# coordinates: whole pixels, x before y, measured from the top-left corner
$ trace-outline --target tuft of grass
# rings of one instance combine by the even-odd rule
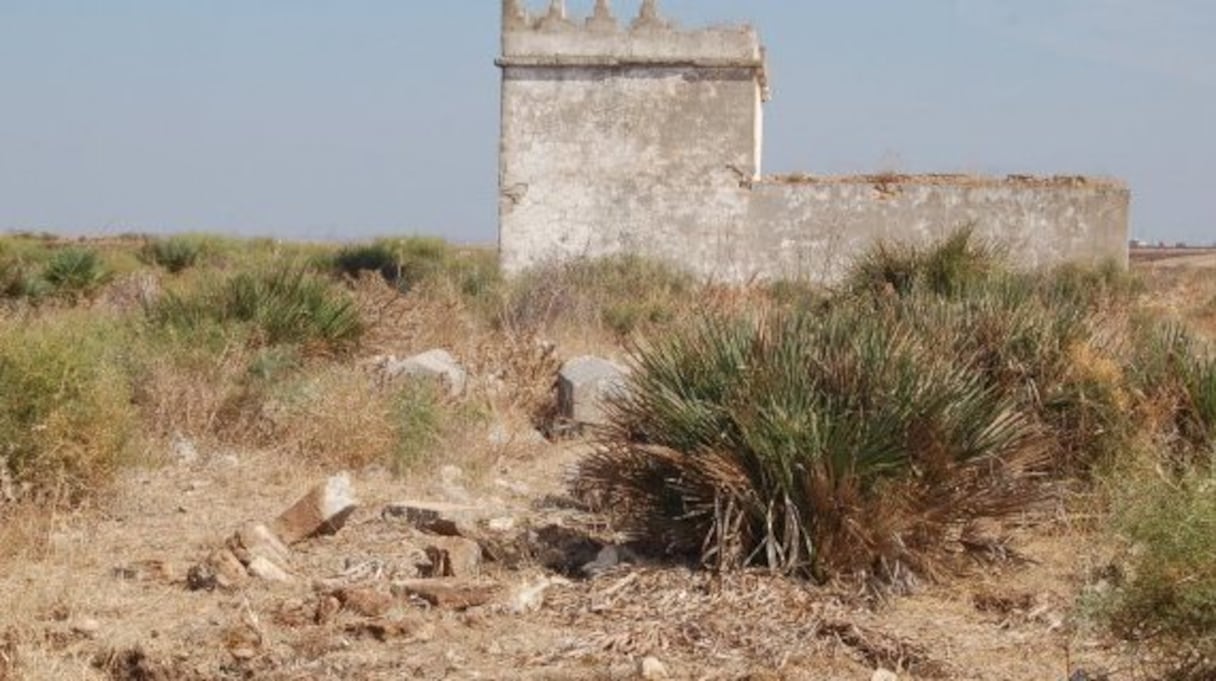
[[[76,504],[99,491],[123,462],[136,427],[130,384],[116,355],[129,341],[117,324],[65,313],[49,320],[39,319],[20,326],[0,327],[0,460],[19,486],[25,487],[35,500]]]
[[[356,278],[363,272],[377,273],[387,282],[403,293],[427,287],[436,293],[452,293],[476,301],[483,302],[495,296],[502,281],[495,253],[487,250],[469,249],[457,249],[440,239],[416,237],[401,239],[383,239],[367,244],[357,244],[343,248],[328,258],[330,269],[346,276]]]
[[[240,272],[217,285],[206,285],[185,294],[169,293],[149,309],[150,317],[160,325],[186,330],[206,329],[215,324],[243,324],[252,330],[254,343],[264,345],[297,344],[327,352],[347,350],[357,342],[364,330],[358,311],[350,297],[324,279],[308,273],[302,268],[282,265],[272,271],[261,273]]]
[[[668,264],[633,255],[622,255],[596,259],[587,259],[540,266],[522,274],[509,284],[498,320],[500,327],[516,333],[534,333],[540,330],[564,325],[573,328],[590,327],[608,330],[623,338],[638,330],[664,326],[677,318],[682,309],[693,308],[692,296],[698,289],[692,277]]]
[[[391,399],[390,418],[396,432],[395,442],[390,453],[390,469],[398,475],[406,473],[423,460],[432,448],[440,442],[444,426],[444,415],[440,390],[434,381],[417,380],[405,382]]]
[[[953,232],[940,243],[927,247],[903,244],[881,243],[857,258],[847,279],[846,288],[854,291],[906,295],[918,290],[926,290],[942,296],[954,296],[983,280],[999,268],[1002,259],[995,248],[976,240],[973,226],[966,226]]]
[[[203,240],[186,236],[175,236],[173,237],[147,240],[140,251],[140,257],[145,262],[157,265],[174,274],[179,273],[196,265],[204,253],[205,245]]]

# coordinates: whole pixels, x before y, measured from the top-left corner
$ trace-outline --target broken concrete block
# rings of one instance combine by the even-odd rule
[[[246,567],[249,575],[262,580],[276,582],[287,582],[292,581],[292,577],[284,568],[262,555],[255,555]]]
[[[464,393],[467,383],[467,372],[446,350],[436,349],[402,360],[389,357],[384,363],[383,370],[385,377],[391,380],[403,377],[414,377],[437,380],[445,386],[452,397],[457,397]]]
[[[475,541],[461,537],[440,536],[429,539],[425,547],[425,552],[429,560],[429,568],[423,575],[431,577],[448,577],[469,578],[479,576],[482,558],[482,547]]]
[[[187,587],[192,591],[237,588],[249,580],[245,567],[229,548],[222,548],[211,553],[205,561],[190,568],[187,573],[186,580]]]
[[[608,422],[607,401],[612,397],[623,394],[626,389],[628,370],[623,366],[601,358],[586,356],[572,359],[566,362],[559,371],[558,390],[559,411],[562,417],[579,424],[588,425],[603,425]]]
[[[249,565],[255,557],[262,557],[269,561],[285,567],[290,563],[290,549],[268,528],[264,525],[256,523],[247,523],[231,537],[227,543],[228,548],[244,565]]]
[[[416,597],[435,607],[459,610],[485,605],[493,600],[501,588],[497,583],[457,579],[412,579],[392,583],[393,594],[398,597]]]
[[[355,493],[348,474],[340,473],[313,488],[303,497],[279,516],[273,523],[273,531],[287,546],[317,534],[337,532],[357,506]]]

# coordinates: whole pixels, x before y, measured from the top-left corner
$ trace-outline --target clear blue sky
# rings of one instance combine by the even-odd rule
[[[73,233],[200,230],[307,238],[356,238],[374,234],[423,233],[485,243],[495,239],[498,72],[492,63],[498,48],[499,0],[0,0],[0,229],[41,229]],[[1007,173],[1092,173],[1124,177],[1134,188],[1134,234],[1153,239],[1216,242],[1216,1],[1203,0],[664,0],[665,13],[686,25],[749,22],[757,26],[769,49],[775,97],[766,110],[766,171],[857,172],[881,170]],[[615,0],[618,15],[636,12],[637,0]],[[569,0],[572,14],[586,14],[593,0]]]

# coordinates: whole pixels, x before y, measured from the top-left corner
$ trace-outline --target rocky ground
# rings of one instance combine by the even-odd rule
[[[353,510],[347,511],[345,482],[338,482],[335,508],[279,520],[286,509],[340,472],[284,460],[279,452],[209,450],[185,439],[174,443],[168,466],[123,472],[114,492],[97,508],[64,515],[30,512],[12,514],[0,540],[28,544],[0,566],[0,680],[19,679],[875,679],[1138,679],[1135,654],[1086,625],[1085,594],[1106,587],[1100,530],[1084,512],[1085,501],[1060,494],[1052,503],[993,531],[1007,539],[1003,558],[883,602],[841,587],[819,587],[758,572],[722,575],[650,559],[623,545],[603,516],[590,512],[567,492],[568,473],[590,446],[576,437],[548,441],[526,426],[495,425],[486,433],[476,467],[463,452],[442,452],[426,473],[402,478],[376,468],[349,473]],[[1212,321],[1210,271],[1148,272],[1168,284],[1160,303],[1201,324]]]
[[[46,552],[8,566],[0,581],[4,602],[0,678],[57,679],[403,679],[844,679],[905,678],[1064,679],[1079,668],[1096,675],[1119,667],[1119,651],[1078,625],[1074,607],[1079,593],[1096,581],[1084,529],[1045,515],[1009,531],[1021,558],[884,603],[756,572],[719,577],[687,566],[653,563],[616,544],[609,528],[565,494],[565,473],[586,448],[578,440],[552,444],[523,437],[507,446],[499,463],[474,480],[452,465],[425,480],[401,480],[374,469],[349,478],[358,505],[337,531],[303,538],[280,555],[248,538],[250,522],[290,535],[274,520],[326,474],[283,467],[274,457],[254,453],[192,452],[169,468],[126,475],[112,502],[99,514],[54,518]],[[244,559],[265,554],[283,571],[216,568],[228,546]]]

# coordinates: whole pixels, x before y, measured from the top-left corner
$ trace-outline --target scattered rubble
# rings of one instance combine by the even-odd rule
[[[261,523],[247,523],[229,538],[222,547],[212,552],[203,563],[194,566],[188,570],[186,584],[192,590],[232,589],[240,587],[251,577],[271,582],[288,582],[294,579],[291,569],[291,552],[288,546],[318,534],[337,532],[356,507],[355,495],[348,474],[341,473],[316,486],[273,521],[273,529]]]

